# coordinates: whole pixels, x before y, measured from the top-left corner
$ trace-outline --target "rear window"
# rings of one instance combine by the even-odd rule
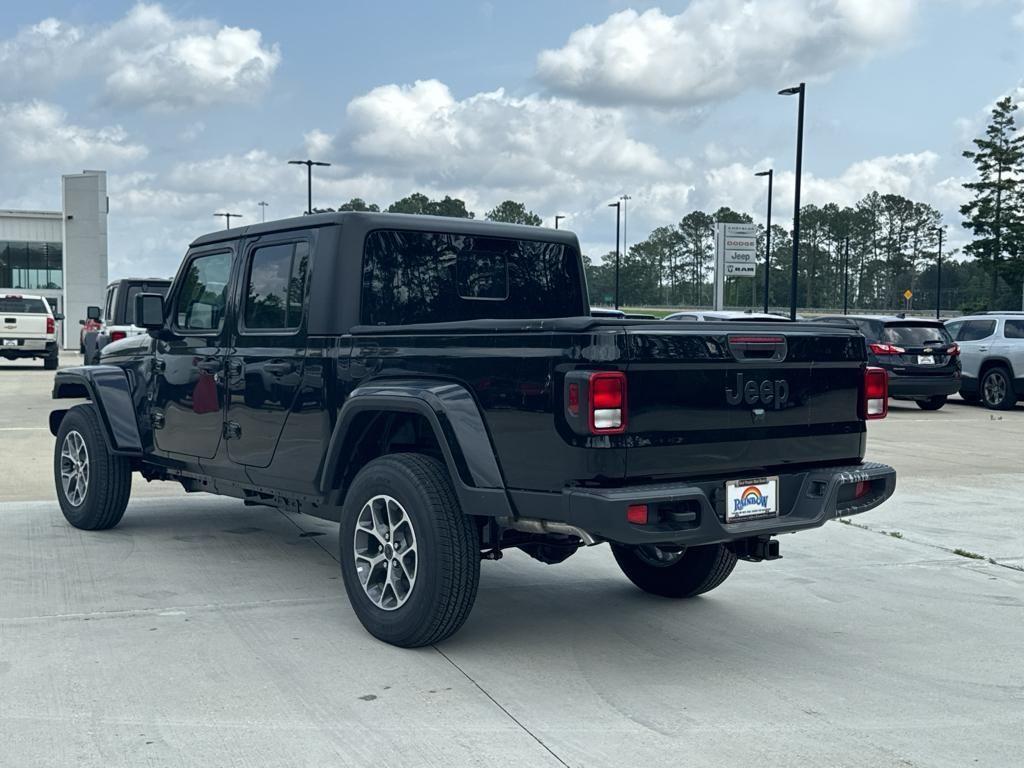
[[[1005,338],[1020,339],[1024,338],[1024,320],[1006,320],[1004,326],[1004,334]]]
[[[959,327],[955,340],[960,341],[974,341],[984,339],[992,336],[995,330],[996,324],[996,320],[969,320],[963,322]]]
[[[47,307],[45,303],[42,299],[34,298],[6,297],[0,297],[0,312],[11,314],[48,314]]]
[[[408,231],[374,231],[367,236],[364,252],[362,284],[361,319],[365,325],[397,325],[485,319],[517,319],[579,316],[587,313],[579,267],[579,257],[575,250],[562,244],[458,234]]]
[[[142,293],[154,293],[165,297],[170,285],[162,283],[160,284],[134,284],[128,287],[126,295],[125,316],[125,324],[131,325],[135,323],[135,311],[136,297]]]
[[[949,343],[951,339],[945,327],[941,325],[931,325],[913,324],[907,325],[891,324],[884,327],[882,341],[901,346],[922,346],[932,342]]]

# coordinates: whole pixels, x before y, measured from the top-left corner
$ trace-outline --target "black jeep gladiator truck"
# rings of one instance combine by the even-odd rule
[[[671,322],[591,317],[577,237],[569,231],[399,214],[331,213],[219,231],[194,240],[166,296],[144,293],[136,297],[135,322],[148,333],[104,347],[99,365],[59,370],[52,396],[87,400],[50,413],[56,492],[69,523],[89,531],[114,527],[126,511],[132,474],[340,522],[341,573],[353,609],[367,630],[384,641],[409,648],[439,642],[462,626],[475,599],[482,561],[515,546],[543,563],[560,563],[582,547],[607,542],[624,574],[644,591],[671,598],[693,597],[721,585],[740,559],[754,562],[779,558],[777,536],[875,508],[893,493],[896,473],[888,466],[864,462],[866,420],[886,415],[886,374],[866,366],[864,337],[854,329],[789,323]]]

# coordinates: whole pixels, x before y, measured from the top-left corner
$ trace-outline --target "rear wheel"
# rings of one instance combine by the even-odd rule
[[[89,404],[74,407],[64,416],[57,434],[54,457],[54,473],[57,496],[64,516],[74,527],[86,530],[102,530],[112,528],[120,522],[127,504],[131,487],[131,467],[126,457],[111,454],[107,448],[99,419],[93,406]]]
[[[468,617],[476,596],[480,569],[480,545],[473,519],[463,513],[443,463],[425,455],[411,453],[387,455],[370,462],[358,473],[346,495],[340,531],[340,558],[344,584],[354,611],[365,628],[378,639],[402,647],[418,647],[440,642],[458,630]]]
[[[1016,400],[1013,390],[1013,386],[1009,371],[1005,366],[997,365],[986,370],[981,380],[981,394],[983,403],[987,408],[997,410],[1007,410],[1014,407]]]
[[[59,354],[55,349],[54,352],[44,358],[44,370],[55,370],[58,368],[59,358]]]
[[[638,587],[646,592],[664,597],[677,598],[693,597],[712,590],[725,581],[734,569],[737,559],[732,550],[722,544],[687,547],[668,547],[651,545],[629,546],[612,544],[613,555],[624,574]]]
[[[935,396],[922,400],[916,400],[917,404],[922,410],[933,411],[941,409],[947,403],[947,396],[943,395]]]

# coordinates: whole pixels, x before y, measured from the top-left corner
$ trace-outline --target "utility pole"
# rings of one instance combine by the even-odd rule
[[[554,227],[556,230],[559,229],[559,221],[567,217],[564,215],[555,215],[554,220]]]
[[[755,176],[761,177],[767,176],[768,182],[767,217],[765,249],[765,259],[764,266],[765,270],[764,289],[764,312],[766,315],[769,311],[770,267],[770,254],[772,209],[773,187],[773,169],[767,169],[769,170],[756,173]]]
[[[942,296],[941,291],[942,248],[944,231],[942,226],[937,228],[938,239],[937,262],[937,276],[936,299],[936,319],[941,319],[941,300]]]
[[[799,244],[800,202],[804,122],[805,96],[805,83],[801,82],[798,86],[784,89],[779,91],[779,95],[799,95],[796,156],[793,228],[793,249],[792,256],[790,296],[791,300],[790,319],[796,321]]]
[[[848,280],[849,258],[849,236],[847,235],[845,239],[843,266],[843,314],[848,315]]]
[[[287,164],[304,165],[307,167],[307,214],[312,214],[312,193],[311,189],[312,171],[312,166],[329,166],[332,164],[325,162],[320,162],[307,159],[305,160],[290,160]]]
[[[628,247],[627,243],[628,229],[628,201],[632,199],[628,194],[624,194],[619,198],[622,202],[623,221],[622,224],[622,250],[624,254],[628,255]]]
[[[615,258],[614,302],[614,308],[619,309],[620,267],[620,234],[621,212],[621,201],[617,201],[608,205],[616,208],[616,235]]]
[[[230,222],[231,218],[240,218],[244,217],[241,214],[225,212],[219,212],[212,215],[219,217],[224,217],[226,221],[226,229],[230,229]]]
[[[259,201],[258,204],[261,209],[261,222],[265,222],[265,209],[269,204],[265,201]]]

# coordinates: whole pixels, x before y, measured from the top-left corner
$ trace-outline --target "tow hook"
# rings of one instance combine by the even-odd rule
[[[755,537],[734,542],[733,549],[739,559],[751,562],[757,562],[781,559],[780,548],[778,540],[768,537]]]

